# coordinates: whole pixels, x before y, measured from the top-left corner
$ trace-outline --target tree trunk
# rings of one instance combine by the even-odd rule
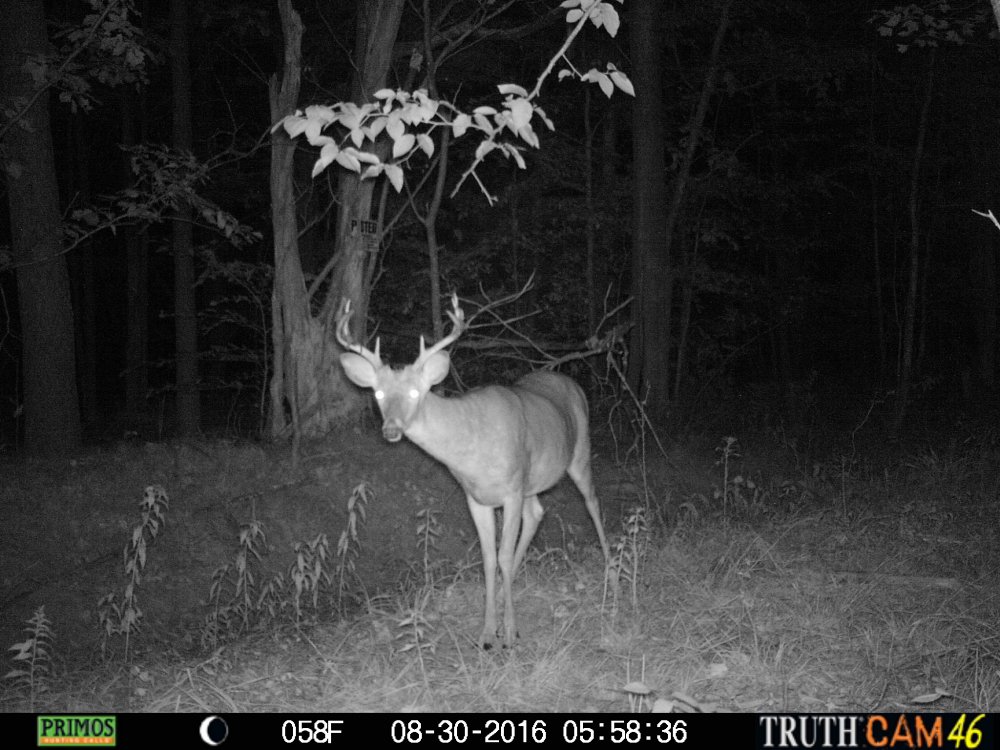
[[[76,326],[76,358],[78,381],[78,392],[82,424],[85,430],[93,430],[98,427],[97,392],[97,340],[94,258],[94,241],[88,240],[77,247],[67,256]],[[87,129],[88,120],[84,118],[74,118],[69,125],[72,138],[74,169],[72,181],[74,194],[82,205],[89,205],[93,198],[90,180],[89,145]]]
[[[440,340],[444,335],[443,324],[441,318],[440,247],[437,237],[437,220],[440,210],[448,168],[448,155],[451,130],[447,127],[441,129],[441,136],[437,155],[438,161],[435,181],[431,198],[423,221],[428,252],[429,269],[431,321],[435,340]],[[424,54],[427,66],[427,88],[432,99],[439,99],[439,94],[436,83],[436,62],[431,42],[432,26],[431,0],[424,0],[423,5],[424,35]]]
[[[175,331],[177,432],[181,436],[196,435],[200,427],[200,398],[198,378],[197,324],[193,243],[193,215],[190,206],[180,206],[172,219],[175,303]],[[173,105],[173,148],[183,151],[192,151],[192,114],[189,42],[188,0],[170,0],[170,46]]]
[[[128,424],[135,428],[146,410],[146,401],[148,386],[147,354],[148,338],[148,233],[135,227],[126,227],[123,231],[125,246],[126,278],[126,326],[124,363],[125,416]],[[122,145],[127,148],[136,144],[134,100],[130,93],[123,91],[122,122]],[[123,153],[122,158],[123,184],[132,184],[134,180],[128,153]],[[145,110],[144,96],[139,102],[140,114]]]
[[[920,181],[920,170],[924,154],[930,106],[933,96],[934,72],[936,50],[931,48],[925,94],[919,119],[918,130],[911,172],[909,204],[910,234],[910,263],[905,314],[901,341],[902,357],[899,378],[897,406],[892,428],[894,433],[898,433],[905,418],[913,379],[914,339],[919,283],[920,257],[919,193]]]
[[[370,254],[378,250],[378,235],[372,231],[372,199],[375,182],[344,171],[340,176],[337,249],[334,256],[327,298],[318,317],[313,317],[311,300],[319,285],[307,289],[299,257],[292,171],[295,146],[280,129],[272,137],[271,191],[275,244],[275,280],[272,314],[274,350],[274,372],[270,388],[271,410],[269,432],[274,439],[286,436],[291,426],[293,439],[322,436],[363,404],[361,394],[344,376],[338,362],[331,325],[346,298],[355,310],[350,323],[355,340],[363,340],[370,290],[371,267]],[[403,6],[402,0],[383,0],[363,4],[359,12],[356,63],[359,73],[354,85],[354,100],[365,101],[384,83]],[[273,76],[270,85],[271,118],[275,122],[296,110],[301,74],[301,21],[288,0],[279,0],[284,42],[281,83]]]
[[[870,181],[872,253],[876,329],[879,357],[879,378],[885,377],[887,366],[887,352],[880,252],[879,226],[880,214],[879,197],[881,189],[875,139],[875,56],[871,55],[870,64],[868,142],[869,175]]]
[[[997,306],[998,292],[996,261],[998,245],[993,228],[987,230],[977,225],[970,234],[972,238],[968,272],[969,284],[968,296],[972,327],[975,337],[974,351],[967,353],[969,361],[965,364],[974,372],[973,386],[976,397],[993,396],[996,377],[998,318]]]
[[[369,301],[371,290],[365,283],[369,254],[377,252],[381,241],[381,229],[372,218],[373,195],[377,182],[370,179],[362,180],[358,174],[341,169],[338,178],[339,210],[334,265],[329,293],[324,306],[324,318],[329,319],[345,300],[350,301],[354,314],[350,322],[350,331],[356,342],[364,339]],[[370,0],[359,5],[355,49],[355,75],[352,83],[351,100],[357,103],[369,101],[376,90],[384,88],[405,0]],[[354,389],[338,371],[338,382],[346,389]]]
[[[633,112],[634,205],[633,209],[632,288],[634,325],[631,339],[630,380],[634,390],[645,400],[649,416],[659,425],[666,419],[669,400],[669,316],[672,276],[664,242],[668,201],[665,181],[664,112],[661,75],[662,71],[661,27],[664,4],[659,0],[635,0],[631,5],[630,48],[633,65],[631,76],[635,89]]]
[[[352,303],[351,334],[357,341],[363,340],[370,292],[371,254],[379,250],[378,219],[372,220],[372,199],[375,183],[348,172],[340,172],[337,240],[327,297],[317,318],[313,316],[311,301],[320,284],[307,289],[299,257],[292,171],[295,146],[280,129],[272,137],[271,190],[275,245],[275,280],[272,314],[275,365],[270,390],[270,434],[274,439],[286,436],[291,426],[293,439],[323,436],[363,403],[360,392],[342,374],[331,326],[345,299]],[[404,0],[373,0],[360,6],[355,61],[356,77],[351,96],[356,101],[367,101],[376,90],[384,86]],[[279,0],[284,42],[281,83],[273,76],[270,83],[271,118],[274,123],[296,110],[301,74],[301,21],[288,0]],[[318,277],[326,278],[326,268]]]
[[[587,310],[587,327],[588,335],[594,335],[599,317],[598,304],[602,294],[596,288],[595,263],[597,224],[594,190],[593,167],[594,150],[593,145],[595,132],[591,122],[591,86],[585,87],[585,98],[583,106],[584,141],[584,184],[586,217],[585,222],[585,295]]]
[[[60,453],[75,447],[80,443],[80,422],[74,353],[74,326],[66,261],[61,245],[61,219],[47,93],[43,93],[4,131],[3,142],[11,232],[11,248],[16,271],[23,352],[25,444],[29,451]],[[42,0],[8,0],[0,17],[0,91],[3,106],[16,110],[37,95],[36,83],[25,66],[26,55],[45,55],[49,48]]]
[[[634,5],[635,18],[631,28],[633,61],[635,69],[636,100],[634,108],[635,160],[636,183],[633,274],[638,276],[640,287],[633,292],[640,308],[640,320],[637,328],[640,346],[633,348],[633,357],[640,359],[638,384],[646,400],[647,413],[655,423],[664,424],[669,411],[670,385],[669,371],[673,282],[670,260],[674,235],[682,217],[688,182],[718,71],[722,43],[729,24],[729,12],[734,0],[727,0],[721,12],[699,101],[689,123],[687,145],[678,170],[662,230],[660,214],[665,204],[665,189],[656,187],[656,193],[645,193],[663,180],[660,172],[664,169],[662,86],[660,79],[662,55],[659,16],[664,6],[656,0],[638,0]]]

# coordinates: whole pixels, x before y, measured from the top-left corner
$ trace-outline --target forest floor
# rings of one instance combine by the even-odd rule
[[[1000,445],[996,431],[909,448],[854,449],[807,461],[778,432],[742,435],[727,460],[718,435],[669,446],[640,465],[616,458],[613,441],[595,430],[595,473],[619,587],[608,587],[595,533],[575,488],[565,480],[543,499],[548,512],[514,589],[520,639],[514,648],[483,651],[475,645],[482,626],[483,586],[479,549],[463,496],[445,470],[408,443],[385,444],[371,420],[327,441],[304,445],[296,462],[288,448],[220,440],[186,443],[122,442],[47,461],[10,457],[0,460],[0,634],[7,657],[0,709],[44,711],[341,712],[374,711],[604,712],[687,711],[999,711],[1000,703]],[[44,646],[33,658],[13,661],[18,642]]]

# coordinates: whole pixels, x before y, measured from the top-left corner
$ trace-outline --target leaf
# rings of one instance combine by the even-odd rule
[[[385,173],[390,182],[397,192],[401,192],[403,185],[403,170],[398,165],[386,164],[384,168]]]
[[[620,19],[617,11],[611,4],[605,4],[602,8],[600,16],[607,31],[611,37],[615,37],[620,27]],[[595,25],[600,25],[595,22]]]
[[[429,158],[433,156],[435,148],[434,140],[426,134],[417,134],[417,143],[419,147],[427,156]]]
[[[453,133],[456,138],[460,137],[465,134],[465,133],[472,124],[472,118],[467,114],[463,113],[455,117],[451,124]]]
[[[367,126],[363,129],[367,136],[374,142],[378,136],[383,132],[387,124],[387,118],[380,116],[370,121]]]
[[[920,704],[927,704],[935,702],[944,697],[951,697],[952,694],[943,690],[938,690],[933,692],[916,696],[909,699],[909,702]]]
[[[622,689],[625,692],[638,695],[647,695],[652,692],[650,688],[641,681],[631,681],[625,685]]]
[[[377,155],[366,151],[358,151],[351,148],[344,149],[360,162],[378,166],[381,162]]]
[[[495,142],[488,140],[484,140],[476,147],[475,156],[476,161],[481,161],[488,153],[497,148],[497,144]]]
[[[377,91],[372,95],[376,99],[390,99],[394,98],[396,92],[392,89],[384,88]]]
[[[391,112],[386,118],[385,132],[394,140],[398,140],[405,132],[405,125],[402,121],[398,112]]]
[[[523,127],[518,129],[516,133],[520,138],[534,148],[540,148],[540,143],[538,138],[530,124],[528,124]]]
[[[494,131],[493,123],[482,114],[477,113],[472,116],[478,128],[488,134],[492,134]]]
[[[497,86],[499,91],[502,95],[511,95],[526,99],[528,96],[528,92],[522,87],[516,84],[501,84]]]
[[[506,108],[510,111],[512,129],[516,131],[530,124],[533,113],[532,105],[527,99],[521,98],[516,98],[505,102]]]
[[[336,162],[346,169],[356,173],[360,172],[361,163],[352,153],[345,151],[341,151],[336,157]]]
[[[415,141],[415,135],[408,133],[403,133],[401,136],[394,140],[392,152],[393,158],[397,159],[407,154],[413,149]]]
[[[336,158],[340,150],[336,143],[332,142],[327,144],[321,149],[320,154],[313,168],[312,174],[313,178],[327,168]]]
[[[284,117],[271,131],[282,125],[290,138],[295,138],[303,132],[306,126],[308,121],[299,114]]]
[[[520,151],[518,148],[510,144],[505,144],[504,151],[512,157],[520,169],[526,169],[526,164]]]
[[[311,119],[306,122],[304,133],[308,141],[312,145],[319,145],[318,140],[321,135],[321,131],[324,126],[322,122],[317,119]]]
[[[635,93],[633,85],[627,75],[620,71],[615,70],[610,73],[610,78],[620,90],[629,95],[634,97]]]
[[[568,12],[566,18],[566,22],[570,24],[574,24],[578,22],[584,15],[582,11],[578,9],[573,9]]]
[[[611,97],[614,91],[614,85],[608,75],[603,73],[598,73],[595,77],[600,88],[607,98]]]

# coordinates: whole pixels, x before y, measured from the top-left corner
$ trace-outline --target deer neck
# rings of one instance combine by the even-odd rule
[[[476,455],[483,439],[484,427],[482,420],[477,418],[477,394],[473,393],[451,398],[444,398],[428,392],[417,416],[405,432],[408,438],[426,452],[451,468],[464,463],[464,458]]]

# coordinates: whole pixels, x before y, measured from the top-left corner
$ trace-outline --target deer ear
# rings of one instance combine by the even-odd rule
[[[339,359],[344,372],[351,381],[359,386],[367,388],[373,388],[376,380],[374,369],[370,363],[358,354],[348,352],[340,354]]]
[[[423,366],[423,377],[428,382],[428,387],[440,383],[447,375],[450,368],[450,355],[446,352],[437,352],[427,359]]]

